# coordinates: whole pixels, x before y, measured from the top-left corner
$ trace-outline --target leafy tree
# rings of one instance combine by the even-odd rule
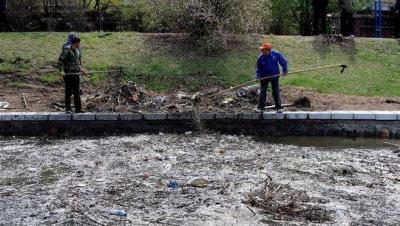
[[[289,1],[285,0],[270,0],[266,2],[266,9],[270,11],[269,19],[267,23],[270,24],[269,32],[276,34],[288,34],[292,33],[296,30],[295,21],[293,17],[293,10],[297,4],[297,0],[293,0]]]
[[[8,27],[11,31],[32,31],[40,29],[40,20],[39,13],[38,0],[7,0],[6,22]]]

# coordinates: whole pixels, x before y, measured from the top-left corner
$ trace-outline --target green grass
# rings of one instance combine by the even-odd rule
[[[40,81],[45,84],[50,85],[55,85],[62,84],[62,82],[61,78],[59,74],[47,74],[43,75],[39,77],[39,81]]]
[[[23,88],[27,88],[27,85],[24,83],[20,81],[9,81],[11,82],[7,82],[7,86],[11,88],[17,88],[15,89]]]
[[[113,33],[109,37],[99,38],[100,33],[80,33],[84,50],[84,62],[86,69],[99,70],[123,66],[126,70],[125,80],[132,80],[150,90],[159,91],[170,91],[180,87],[193,91],[214,85],[219,85],[227,87],[235,85],[254,79],[255,63],[259,53],[257,48],[263,40],[269,40],[275,48],[284,54],[288,58],[291,71],[300,70],[334,64],[347,63],[349,67],[345,74],[340,74],[339,69],[331,69],[295,75],[282,79],[282,85],[308,87],[326,93],[337,93],[368,96],[400,96],[400,46],[398,41],[391,39],[356,39],[355,43],[325,45],[313,37],[287,36],[261,36],[243,37],[243,43],[215,57],[203,57],[196,55],[196,51],[187,47],[180,47],[179,43],[159,38],[155,39],[153,34],[127,33]],[[39,68],[54,63],[59,55],[61,46],[66,39],[67,33],[0,33],[0,56],[5,62],[0,63],[0,73],[8,73],[16,70],[21,74],[26,74]],[[55,75],[49,75],[39,78],[45,84],[59,84],[59,77]],[[98,74],[84,81],[96,85],[107,76]],[[24,61],[14,62],[17,57],[21,57]]]

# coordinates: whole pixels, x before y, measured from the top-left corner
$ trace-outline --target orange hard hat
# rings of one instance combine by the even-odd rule
[[[260,47],[258,48],[261,50],[268,49],[268,50],[272,49],[272,45],[270,43],[267,42],[263,43],[264,44]]]

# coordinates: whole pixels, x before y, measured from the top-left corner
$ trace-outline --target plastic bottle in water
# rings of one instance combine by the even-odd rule
[[[171,180],[168,184],[167,186],[169,186],[167,187],[173,190],[176,190],[179,186],[178,182],[176,180]]]
[[[127,217],[127,215],[128,215],[126,211],[119,209],[111,211],[111,213],[109,214],[121,217]]]

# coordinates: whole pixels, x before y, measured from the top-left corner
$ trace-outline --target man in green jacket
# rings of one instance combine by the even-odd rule
[[[71,113],[71,100],[70,100],[72,93],[74,96],[75,113],[83,113],[82,108],[80,94],[80,74],[86,74],[85,70],[82,67],[82,52],[80,48],[80,39],[75,33],[71,33],[68,37],[67,42],[63,45],[61,54],[58,60],[57,67],[61,72],[62,79],[64,80],[65,86],[65,99],[66,113]]]

